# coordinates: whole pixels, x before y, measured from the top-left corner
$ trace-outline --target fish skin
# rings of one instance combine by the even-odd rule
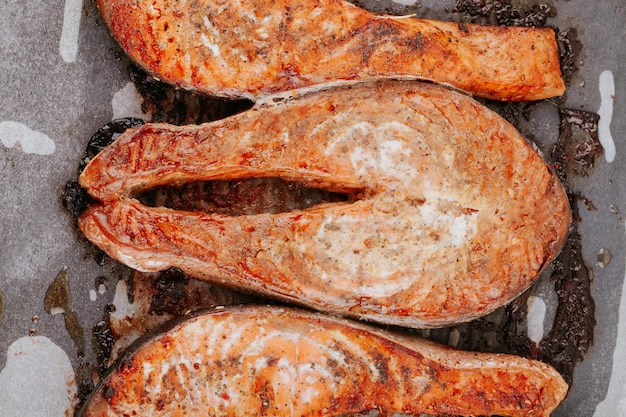
[[[493,27],[430,20],[376,15],[342,0],[300,0],[296,2],[268,0],[161,0],[149,1],[121,0],[96,0],[101,14],[112,35],[131,58],[155,77],[184,88],[219,97],[256,99],[268,94],[300,88],[387,77],[421,79],[450,85],[478,96],[505,101],[529,101],[563,95],[565,88],[561,74],[558,47],[553,28]]]
[[[334,416],[376,410],[384,417],[399,412],[415,415],[423,413],[439,415],[494,415],[536,417],[548,417],[566,395],[568,386],[556,370],[544,363],[511,355],[465,352],[423,340],[410,335],[385,331],[330,316],[287,308],[248,306],[200,313],[171,325],[163,332],[145,337],[108,372],[78,417],[109,417],[126,415],[171,416]]]
[[[86,237],[114,258],[139,271],[156,271],[176,266],[191,276],[234,288],[269,295],[331,313],[373,321],[418,328],[439,327],[474,319],[503,306],[525,290],[560,251],[571,221],[569,202],[562,186],[550,168],[511,124],[468,96],[434,85],[411,82],[390,81],[340,88],[253,107],[250,111],[208,124],[179,127],[162,124],[148,124],[125,133],[91,160],[78,181],[99,202],[86,209],[78,223]],[[298,211],[230,217],[213,213],[189,212],[141,205],[133,196],[153,187],[203,180],[227,180],[247,177],[277,177],[340,192],[358,192],[359,200],[351,203],[332,203]]]

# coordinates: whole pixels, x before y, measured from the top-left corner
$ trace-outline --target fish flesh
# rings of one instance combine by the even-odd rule
[[[221,285],[270,296],[335,314],[412,327],[436,327],[471,320],[504,305],[525,290],[560,251],[572,219],[566,193],[551,169],[510,123],[472,98],[440,86],[416,82],[388,81],[347,86],[257,105],[244,113],[206,124],[181,127],[156,123],[129,130],[91,160],[78,180],[96,201],[79,217],[79,226],[87,238],[115,259],[139,271],[152,272],[177,267],[189,275]],[[165,185],[214,180],[232,180],[247,178],[275,178],[354,196],[353,201],[326,203],[295,211],[234,216],[145,205],[135,198],[143,192]]]
[[[498,100],[515,101],[535,100],[562,95],[565,88],[561,73],[555,30],[548,28],[514,27],[487,27],[470,24],[376,15],[345,1],[333,0],[192,0],[176,1],[96,0],[101,14],[112,35],[131,58],[155,77],[184,88],[215,96],[253,99],[281,91],[384,77],[422,79],[450,85],[475,95]]]
[[[307,95],[271,105],[261,105],[239,115],[203,125],[179,127],[154,123],[129,131],[95,157],[80,176],[80,184],[100,203],[92,205],[78,220],[84,235],[114,258],[137,270],[148,272],[177,267],[190,275],[236,288],[275,296],[319,309],[372,320],[415,327],[441,326],[475,318],[503,305],[527,288],[561,248],[571,220],[568,200],[562,186],[549,167],[516,130],[501,117],[464,95],[433,85],[399,82],[361,85]],[[138,193],[164,185],[228,179],[275,177],[333,191],[353,193],[357,201],[325,204],[302,210],[273,214],[234,216],[145,206],[134,198]]]
[[[377,410],[382,417],[399,412],[414,415],[429,414],[463,416],[489,415],[537,417],[550,415],[567,393],[568,386],[556,370],[544,363],[510,355],[466,352],[439,345],[405,334],[383,331],[352,322],[314,313],[279,307],[246,306],[201,313],[172,324],[167,331],[143,339],[106,375],[78,417],[154,416],[336,416]]]
[[[383,417],[398,412],[418,415],[422,413],[452,415],[549,416],[567,394],[568,386],[556,370],[544,363],[511,355],[464,352],[404,334],[383,331],[353,322],[314,313],[285,308],[249,306],[201,312],[171,323],[164,332],[143,337],[109,371],[77,417],[158,416],[336,416],[375,410]]]

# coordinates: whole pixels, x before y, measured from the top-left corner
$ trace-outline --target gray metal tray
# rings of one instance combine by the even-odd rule
[[[0,1],[0,173],[3,177],[0,183],[0,408],[2,416],[71,416],[78,392],[89,387],[97,362],[93,332],[112,309],[119,319],[129,319],[135,312],[132,302],[120,303],[129,272],[112,261],[95,262],[87,246],[73,227],[71,218],[62,206],[61,199],[66,181],[75,178],[87,141],[96,130],[116,117],[144,116],[134,85],[130,83],[126,59],[108,34],[91,0],[39,1]],[[602,113],[598,135],[605,150],[590,175],[570,179],[571,188],[581,193],[589,204],[580,203],[583,260],[593,274],[592,288],[597,322],[593,345],[576,368],[570,393],[554,415],[575,417],[600,416],[626,416],[626,294],[623,290],[625,270],[624,214],[626,210],[624,131],[626,131],[624,74],[626,67],[626,9],[623,1],[553,0],[557,15],[547,22],[562,29],[575,28],[583,48],[567,92],[567,107]],[[373,10],[458,21],[452,1],[365,0],[360,3]],[[558,137],[558,117],[549,105],[540,106],[527,123],[542,150],[547,151]]]

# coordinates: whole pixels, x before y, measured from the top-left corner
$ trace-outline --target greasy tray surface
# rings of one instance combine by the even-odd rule
[[[74,177],[88,139],[96,130],[113,118],[142,115],[128,78],[127,62],[105,29],[91,0],[71,0],[40,3],[31,0],[19,3],[9,2],[0,3],[0,44],[4,59],[0,64],[0,143],[0,170],[4,177],[0,186],[0,382],[0,396],[4,416],[37,415],[61,416],[77,401],[71,398],[96,362],[91,334],[107,307],[114,300],[117,281],[128,274],[111,261],[99,266],[91,257],[61,205],[60,196],[66,181]],[[583,49],[578,68],[567,90],[567,106],[597,112],[601,105],[600,82],[602,71],[611,70],[615,80],[614,112],[610,127],[616,147],[614,160],[608,147],[590,176],[573,178],[572,185],[595,206],[580,204],[584,259],[594,274],[592,289],[596,305],[595,343],[577,367],[571,391],[555,416],[591,416],[600,402],[597,415],[615,415],[618,399],[626,397],[616,378],[610,379],[615,363],[623,363],[626,340],[624,329],[626,302],[620,304],[624,274],[624,172],[625,161],[621,132],[625,131],[623,69],[626,62],[623,28],[626,12],[620,0],[592,3],[579,0],[553,2],[558,14],[548,22],[561,28],[576,27]],[[374,10],[455,20],[454,2],[421,2],[422,6],[373,0],[362,2]],[[558,134],[558,117],[549,104],[534,109],[529,125],[541,149],[547,154]],[[612,254],[612,260],[600,266],[597,255],[604,248]],[[71,298],[48,296],[56,291]],[[21,136],[21,146],[12,142]],[[22,383],[21,392],[14,391]]]

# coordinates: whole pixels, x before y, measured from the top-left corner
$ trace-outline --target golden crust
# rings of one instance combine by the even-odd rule
[[[381,77],[417,78],[450,85],[475,95],[500,100],[518,101],[535,100],[562,95],[564,89],[555,34],[552,29],[512,27],[484,27],[476,25],[374,15],[341,0],[302,0],[295,2],[268,0],[199,0],[171,1],[97,0],[99,9],[112,34],[131,58],[157,77],[183,87],[216,96],[256,98],[270,93],[349,80],[368,80]]]
[[[536,417],[548,417],[567,393],[567,384],[554,369],[540,362],[508,355],[463,352],[410,337],[377,331],[358,324],[326,316],[284,308],[247,306],[197,315],[146,341],[119,363],[96,390],[92,399],[79,415],[83,417],[109,417],[126,415],[161,416],[217,415],[222,416],[336,416],[375,410],[384,416],[399,412],[414,415],[424,413],[440,415],[494,415]]]

